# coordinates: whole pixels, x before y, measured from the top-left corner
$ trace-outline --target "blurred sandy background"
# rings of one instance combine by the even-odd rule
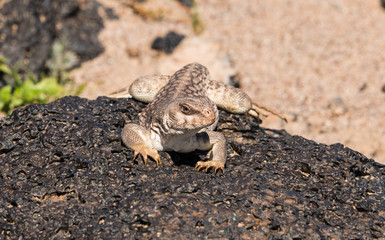
[[[189,8],[174,0],[149,0],[143,1],[99,0],[104,6],[112,8],[118,19],[105,19],[105,27],[99,35],[99,39],[105,47],[105,52],[98,57],[84,64],[72,73],[78,84],[87,82],[87,89],[81,96],[91,98],[108,94],[120,88],[128,85],[139,76],[150,74],[171,74],[186,64],[195,61],[204,64],[210,71],[213,78],[228,83],[233,75],[242,89],[246,91],[255,102],[269,107],[288,117],[289,123],[285,124],[279,119],[272,117],[264,119],[263,128],[284,129],[290,133],[327,144],[340,143],[385,164],[385,11],[381,6],[379,0],[240,0],[196,0],[196,8]],[[186,36],[172,54],[165,54],[151,49],[151,44],[156,37],[166,35],[170,30]],[[193,19],[200,21],[203,32],[199,35],[193,28]],[[105,14],[102,9],[100,14]]]

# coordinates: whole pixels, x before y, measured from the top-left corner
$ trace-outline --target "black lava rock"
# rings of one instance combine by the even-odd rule
[[[30,1],[29,0],[14,0],[6,2],[0,7],[0,18],[2,22],[0,24],[0,53],[7,58],[12,65],[20,62],[26,65],[34,74],[39,74],[46,69],[46,62],[49,58],[52,44],[57,39],[65,39],[66,48],[71,51],[77,54],[81,62],[91,59],[95,57],[105,50],[98,40],[98,33],[104,27],[102,18],[99,16],[98,9],[103,7],[96,1],[60,0]],[[109,9],[105,9],[109,16],[116,17]]]
[[[174,50],[180,43],[184,38],[186,36],[170,31],[172,32],[167,33],[165,37],[157,37],[153,42],[151,47],[152,49],[162,51],[166,53],[167,54],[171,54]]]
[[[74,97],[66,97],[45,105],[32,105],[13,112],[11,116],[0,119],[0,239],[198,239],[381,239],[385,234],[385,166],[340,144],[325,145],[280,131],[275,131],[261,128],[258,121],[250,116],[229,114],[221,110],[218,128],[228,139],[228,159],[224,173],[208,173],[195,171],[194,164],[206,155],[205,151],[187,154],[161,153],[162,163],[158,168],[151,160],[146,168],[140,159],[133,161],[133,151],[123,145],[120,138],[121,129],[127,121],[138,122],[138,114],[145,105],[130,99],[113,99],[101,97],[93,101]]]

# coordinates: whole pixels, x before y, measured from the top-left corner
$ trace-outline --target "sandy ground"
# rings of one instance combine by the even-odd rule
[[[87,88],[81,96],[91,98],[108,94],[129,84],[139,76],[158,73],[171,74],[186,64],[194,61],[202,63],[209,68],[212,78],[229,83],[230,76],[237,74],[241,88],[246,91],[255,102],[269,107],[287,116],[289,123],[285,124],[277,118],[271,117],[264,119],[263,127],[278,129],[284,129],[290,133],[328,144],[340,143],[385,164],[385,91],[385,37],[385,10],[381,8],[379,0],[244,0],[213,0],[209,1],[197,0],[196,10],[185,7],[175,0],[149,0],[136,3],[136,13],[130,5],[134,1],[112,0],[100,0],[103,5],[112,9],[119,19],[105,21],[105,29],[99,34],[99,39],[105,46],[105,52],[97,58],[85,63],[71,74],[78,84],[87,82]],[[158,36],[163,36],[169,31],[174,31],[187,36],[171,55],[160,53],[150,48],[152,41]],[[192,21],[195,10],[205,30],[200,34],[194,33]],[[107,14],[101,9],[100,14]]]

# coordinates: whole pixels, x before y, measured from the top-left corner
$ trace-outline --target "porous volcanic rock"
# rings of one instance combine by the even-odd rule
[[[76,54],[81,62],[94,58],[105,50],[98,39],[98,34],[104,26],[103,20],[98,11],[103,8],[108,18],[118,18],[110,9],[105,8],[96,1],[66,0],[49,0],[41,1],[19,0],[13,0],[11,1],[3,1],[0,5],[0,54],[7,58],[11,65],[22,63],[27,66],[30,71],[39,74],[46,69],[46,63],[49,58],[52,45],[55,40],[60,40],[64,41],[66,48]]]
[[[206,157],[204,152],[187,154],[161,153],[162,163],[158,168],[152,160],[146,168],[141,160],[132,160],[133,152],[121,143],[120,132],[126,121],[138,122],[138,114],[145,105],[130,99],[111,99],[103,96],[93,101],[75,97],[66,97],[45,105],[33,105],[14,111],[12,115],[0,120],[0,239],[122,239],[148,239],[152,238],[171,239],[216,239],[381,239],[385,234],[385,167],[357,152],[338,144],[328,146],[280,131],[259,128],[259,122],[250,116],[229,114],[221,110],[218,130],[224,133],[228,140],[228,158],[224,174],[199,172],[193,167],[197,160]]]

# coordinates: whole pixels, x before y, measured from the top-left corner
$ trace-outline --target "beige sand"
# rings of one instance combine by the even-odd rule
[[[231,75],[238,74],[241,86],[251,97],[254,101],[272,108],[288,117],[290,123],[286,124],[276,118],[268,118],[264,120],[264,127],[287,130],[290,134],[299,135],[320,142],[330,144],[339,142],[372,158],[385,164],[385,93],[381,90],[385,84],[385,10],[381,8],[378,0],[229,0],[197,0],[197,9],[198,15],[205,29],[201,35],[195,34],[192,27],[192,11],[174,0],[149,0],[137,4],[142,14],[135,13],[128,3],[133,1],[113,0],[101,0],[104,6],[112,8],[119,17],[118,21],[105,19],[105,29],[100,33],[99,38],[106,48],[105,52],[97,58],[84,64],[71,74],[78,83],[88,82],[87,90],[81,96],[91,98],[110,93],[129,84],[138,76],[157,73],[171,74],[184,65],[193,61],[200,62],[208,67],[213,78],[227,83]],[[187,36],[173,54],[168,55],[149,49],[155,37],[166,34],[170,29]],[[100,14],[105,14],[101,8]]]

